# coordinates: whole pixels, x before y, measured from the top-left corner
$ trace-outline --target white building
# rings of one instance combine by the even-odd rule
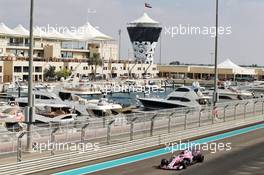
[[[87,23],[86,25],[79,27],[79,30],[75,33],[68,30],[62,32],[64,33],[59,33],[58,31],[47,28],[34,27],[34,57],[39,57],[47,59],[52,58],[73,58],[80,59],[87,58],[91,55],[90,50],[91,44],[97,44],[97,50],[101,57],[107,60],[117,60],[117,55],[118,49],[116,41],[110,37],[102,33],[92,26],[91,24]],[[0,23],[0,56],[23,57],[28,57],[29,41],[29,31],[20,25],[13,29],[7,27],[4,23]]]

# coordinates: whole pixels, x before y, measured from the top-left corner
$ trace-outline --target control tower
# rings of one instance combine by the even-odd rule
[[[134,57],[138,60],[142,61],[146,63],[153,63],[154,57],[154,52],[159,38],[162,30],[162,28],[160,25],[160,23],[150,18],[147,13],[144,13],[143,16],[129,23],[127,28],[130,39],[132,43],[134,53]]]

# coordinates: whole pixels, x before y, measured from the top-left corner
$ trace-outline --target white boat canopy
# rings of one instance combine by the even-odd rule
[[[230,60],[231,59],[226,59],[226,60],[219,64],[218,63],[218,68],[228,69],[232,69],[233,73],[233,74],[248,75],[254,75],[256,74],[254,69],[245,68],[237,65]]]

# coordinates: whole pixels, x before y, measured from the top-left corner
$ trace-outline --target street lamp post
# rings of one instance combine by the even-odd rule
[[[121,60],[121,29],[118,30],[119,40],[119,44],[118,42],[119,46],[119,50],[118,48],[119,54],[118,56],[119,56],[118,60]]]
[[[218,56],[218,4],[219,4],[218,0],[216,0],[216,23],[215,25],[216,29],[215,44],[215,57],[214,76],[215,74],[214,79],[214,87],[213,102],[214,106],[215,106],[218,100],[217,95],[218,97],[217,91],[217,87],[218,89],[217,84],[218,77],[217,72],[217,64],[218,60],[217,62]]]
[[[30,36],[29,55],[29,67],[28,86],[28,105],[29,109],[27,125],[27,150],[29,151],[32,147],[32,135],[31,135],[33,116],[33,106],[34,108],[33,100],[33,96],[32,92],[33,88],[33,41],[34,43],[33,34],[33,28],[34,10],[34,0],[31,0],[30,3]]]

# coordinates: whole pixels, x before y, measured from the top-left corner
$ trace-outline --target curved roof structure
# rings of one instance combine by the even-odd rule
[[[77,34],[73,32],[68,29],[67,29],[64,31],[63,31],[62,35],[63,34],[65,39],[72,40],[81,40],[81,38],[76,35]]]
[[[112,37],[109,36],[101,32],[94,27],[88,22],[86,24],[78,28],[78,31],[77,36],[82,40],[88,41],[89,40],[112,40]]]
[[[20,35],[18,33],[8,27],[3,23],[0,23],[0,35],[14,35],[12,36],[16,35]]]
[[[66,36],[65,38],[64,34],[61,33],[56,30],[53,30],[49,31],[44,33],[46,33],[46,37],[48,38],[57,39],[66,39]]]
[[[46,38],[62,40],[74,40],[78,41],[79,40],[83,41],[96,40],[100,41],[109,40],[114,40],[109,36],[101,32],[90,24],[91,23],[86,23],[86,24],[80,27],[75,31],[77,32],[73,32],[66,28],[66,30],[62,32],[56,31],[58,30],[46,31],[39,26],[35,26],[33,29],[33,33],[34,37],[39,38]],[[0,23],[0,35],[8,36],[21,37],[29,37],[29,31],[20,24],[15,28],[11,29],[4,24],[5,23]]]
[[[129,23],[132,24],[140,24],[138,23],[145,24],[159,24],[159,22],[152,19],[152,17],[151,19],[147,13],[144,13],[141,17]]]
[[[26,29],[20,24],[16,27],[17,28],[12,29],[20,35],[25,36],[29,36],[29,31]]]
[[[43,37],[47,37],[46,31],[45,33],[43,30],[42,31],[40,27],[36,26],[33,28],[33,33],[34,37],[43,38]]]
[[[242,67],[239,66],[234,63],[229,59],[226,59],[226,60],[219,64],[218,63],[218,68],[228,69],[232,69],[234,74],[248,75],[252,75],[256,74],[255,71],[255,70]]]

